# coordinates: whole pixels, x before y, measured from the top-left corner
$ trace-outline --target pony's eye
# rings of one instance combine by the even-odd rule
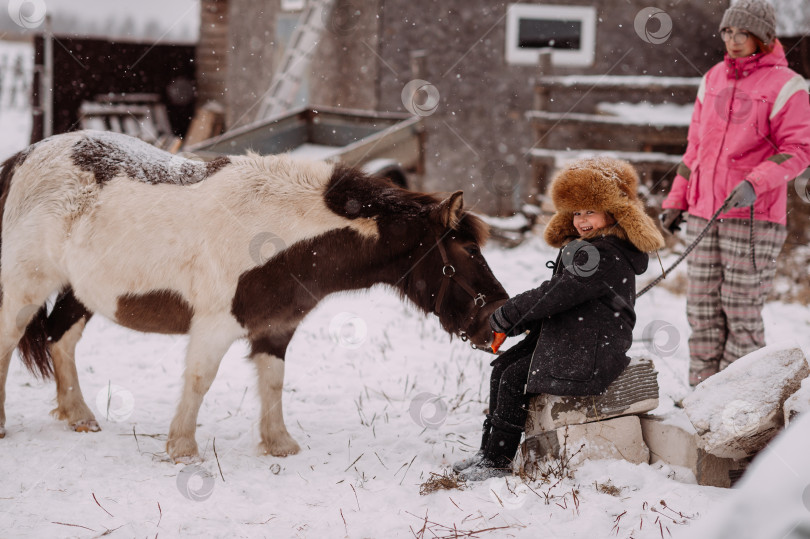
[[[465,248],[466,251],[472,256],[478,255],[480,252],[477,246],[470,246]]]

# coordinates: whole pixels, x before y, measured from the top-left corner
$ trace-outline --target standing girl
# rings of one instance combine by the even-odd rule
[[[691,243],[729,196],[717,222],[694,251],[688,263],[687,316],[691,327],[689,383],[693,386],[764,344],[764,329],[761,312],[776,270],[775,262],[786,237],[787,184],[810,164],[810,106],[806,81],[788,67],[784,51],[776,37],[774,8],[764,0],[740,0],[726,10],[719,29],[727,51],[724,60],[708,71],[701,81],[689,130],[688,145],[671,190],[663,205],[662,224],[672,232],[684,211],[688,214],[687,241]]]

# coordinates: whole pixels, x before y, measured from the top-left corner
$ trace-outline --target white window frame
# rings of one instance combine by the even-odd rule
[[[540,49],[527,49],[518,47],[518,38],[519,20],[524,19],[569,20],[577,20],[581,22],[580,49],[576,50],[552,49],[552,64],[563,66],[589,66],[593,65],[595,55],[596,7],[587,6],[540,5],[528,4],[510,4],[507,9],[506,36],[506,61],[511,64],[530,65],[538,63]]]

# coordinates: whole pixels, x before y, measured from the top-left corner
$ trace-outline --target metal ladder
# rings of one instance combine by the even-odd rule
[[[293,32],[282,60],[274,76],[269,90],[265,95],[257,113],[256,120],[263,120],[277,114],[291,109],[311,63],[312,58],[325,26],[325,21],[330,17],[335,0],[308,0],[306,8],[301,13],[298,24]]]

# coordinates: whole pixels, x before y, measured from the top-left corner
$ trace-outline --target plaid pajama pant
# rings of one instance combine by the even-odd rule
[[[733,361],[764,346],[764,328],[761,312],[776,271],[776,258],[781,250],[787,235],[786,227],[777,223],[755,220],[753,239],[756,262],[756,272],[752,266],[750,250],[750,225],[748,219],[718,219],[688,258],[687,317],[692,331],[689,341],[690,359],[689,382],[694,385],[729,365]],[[689,215],[687,229],[687,242],[691,243],[709,222],[705,219]]]

